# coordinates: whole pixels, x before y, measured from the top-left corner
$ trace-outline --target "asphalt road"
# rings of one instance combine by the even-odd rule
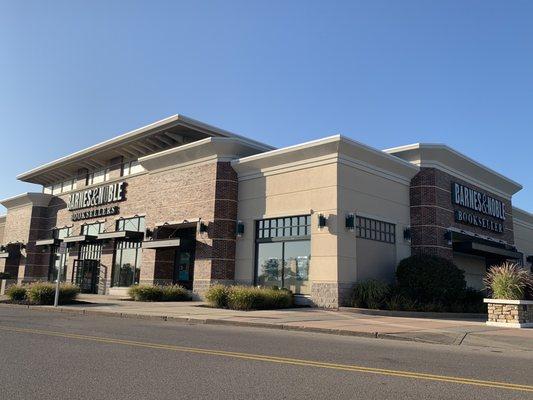
[[[533,354],[528,352],[498,351],[488,349],[439,345],[249,328],[203,325],[190,325],[181,323],[55,313],[0,307],[0,399],[128,399],[395,399],[533,399]]]

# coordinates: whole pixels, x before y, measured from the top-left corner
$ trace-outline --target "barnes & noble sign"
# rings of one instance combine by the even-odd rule
[[[73,221],[118,214],[120,208],[116,205],[109,205],[111,204],[125,200],[125,181],[89,189],[74,193],[69,196],[68,205],[68,210],[73,211],[72,218]],[[89,210],[84,210],[88,208],[92,208]]]
[[[452,203],[463,207],[473,211],[472,212],[459,209],[454,209],[455,221],[489,230],[498,233],[503,233],[504,229],[503,224],[505,220],[505,204],[501,201],[494,198],[484,193],[458,183],[452,182]]]

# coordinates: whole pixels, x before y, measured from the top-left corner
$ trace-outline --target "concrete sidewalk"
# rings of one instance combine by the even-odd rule
[[[60,306],[56,311],[106,315],[128,318],[158,319],[182,321],[192,323],[225,324],[276,329],[294,330],[388,339],[405,340],[452,345],[469,345],[501,349],[533,351],[533,329],[516,329],[489,327],[480,321],[443,319],[396,317],[359,314],[348,310],[330,311],[312,308],[304,308],[264,311],[238,311],[208,308],[201,302],[166,302],[150,303],[129,301],[115,297],[96,295],[81,295],[78,299],[89,303]],[[54,307],[44,306],[29,306],[33,309],[50,311]]]

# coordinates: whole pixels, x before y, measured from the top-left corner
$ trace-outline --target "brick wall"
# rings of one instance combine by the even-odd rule
[[[461,208],[452,204],[451,183],[456,182],[485,193],[487,191],[435,168],[421,168],[420,172],[412,179],[410,190],[411,224],[411,244],[413,254],[428,254],[437,255],[451,259],[453,255],[452,247],[445,238],[445,233],[449,227],[454,227],[475,233],[503,240],[510,244],[514,244],[512,213],[511,202],[496,195],[489,193],[492,197],[503,202],[506,208],[506,218],[503,222],[504,228],[504,233],[496,233],[482,228],[456,222],[454,215],[454,208]]]
[[[73,236],[79,234],[83,223],[90,223],[104,220],[106,231],[114,231],[116,221],[120,216],[129,217],[136,215],[145,215],[147,228],[155,229],[156,224],[199,218],[209,227],[206,233],[196,232],[196,246],[194,272],[194,290],[201,293],[214,282],[233,280],[235,267],[235,223],[237,216],[237,175],[228,162],[213,162],[184,168],[179,168],[153,173],[121,178],[115,173],[116,178],[126,181],[125,196],[127,200],[116,203],[120,209],[120,215],[96,218],[80,221],[71,221],[71,212],[67,210],[68,194],[53,197],[43,219],[42,211],[37,212],[42,219],[38,229],[32,230],[32,240],[49,238],[53,227],[73,226],[72,231]],[[168,283],[172,280],[173,256],[164,251],[144,250],[142,254],[141,275],[141,282],[151,282]],[[104,254],[107,276],[100,278],[109,286],[113,260],[107,249]],[[39,253],[39,265],[45,267],[34,270],[47,276],[49,261],[49,254]],[[67,278],[72,276],[73,263],[77,256],[77,249],[72,249],[69,256]],[[29,231],[29,226],[21,222],[14,231]],[[20,217],[21,221],[27,221],[30,216],[26,215]],[[83,184],[80,179],[78,191]]]

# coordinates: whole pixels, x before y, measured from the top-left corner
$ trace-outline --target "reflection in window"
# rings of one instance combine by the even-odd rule
[[[309,276],[310,254],[310,215],[290,217],[275,218],[257,221],[256,229],[257,259],[256,284],[263,286],[274,286],[288,289],[298,294],[310,294]]]
[[[81,232],[82,235],[96,236],[100,233],[102,233],[103,223],[99,222],[95,223],[82,225]]]
[[[113,265],[113,272],[111,285],[115,287],[127,287],[139,283],[141,256],[141,241],[134,242],[132,241],[118,241],[116,245],[115,254],[115,261]]]
[[[126,231],[145,232],[145,217],[133,217],[131,218],[122,218],[117,221],[116,231]]]
[[[58,272],[61,267],[61,281],[65,281],[66,277],[66,268],[68,260],[68,252],[62,255],[59,251],[59,246],[53,245],[51,251],[51,256],[49,270],[49,281],[57,281]],[[55,239],[63,239],[71,235],[71,227],[66,227],[59,229],[54,229],[51,236]]]

